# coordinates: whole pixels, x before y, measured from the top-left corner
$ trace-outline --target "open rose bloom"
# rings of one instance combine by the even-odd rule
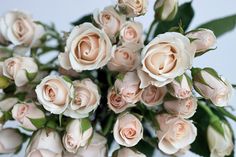
[[[207,52],[217,48],[216,41],[218,37],[233,29],[235,15],[225,17],[208,22],[192,30],[189,27],[193,18],[194,8],[192,2],[181,2],[177,0],[113,0],[113,4],[97,9],[93,0],[90,1],[90,12],[82,17],[76,17],[81,13],[79,9],[72,19],[79,19],[71,23],[71,27],[66,30],[57,30],[57,26],[33,19],[31,15],[19,10],[10,11],[0,16],[0,154],[17,154],[14,156],[37,157],[156,157],[156,149],[167,156],[185,156],[191,151],[199,156],[214,157],[234,156],[234,138],[232,120],[236,121],[236,116],[229,111],[235,106],[230,107],[233,91],[236,86],[232,84],[210,67],[200,67],[195,63],[196,57],[201,57]],[[84,7],[89,1],[77,1],[79,5]],[[147,23],[143,23],[144,19],[153,14],[152,18]],[[228,51],[218,55],[230,56]],[[63,9],[62,13],[71,11]]]

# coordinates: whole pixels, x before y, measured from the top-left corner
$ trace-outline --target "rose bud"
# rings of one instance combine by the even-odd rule
[[[64,113],[64,115],[74,118],[84,118],[89,116],[89,113],[95,110],[97,110],[96,109],[100,103],[100,99],[101,97],[98,90],[98,87],[92,80],[88,79],[84,79],[81,81],[73,81],[74,91],[74,100],[73,98],[70,104]]]
[[[178,9],[178,0],[157,0],[154,7],[155,13],[156,14],[155,17],[160,20],[163,21],[169,21],[173,20],[177,13]]]
[[[222,122],[222,126],[224,135],[221,134],[210,125],[207,130],[207,136],[209,148],[211,153],[211,157],[220,157],[229,156],[232,152],[234,148],[234,146],[232,134],[230,129],[228,125]]]
[[[0,154],[9,153],[14,153],[19,149],[23,142],[23,137],[18,130],[9,128],[4,129],[0,130]]]
[[[92,128],[91,124],[88,119],[76,119],[78,120],[73,120],[68,124],[66,128],[66,132],[63,137],[63,144],[65,148],[68,152],[75,153],[78,151],[79,147],[83,147],[87,145],[89,141],[92,136],[93,132],[93,128]]]
[[[164,103],[164,107],[167,112],[173,115],[188,119],[189,118],[193,116],[196,111],[197,107],[197,99],[194,97],[190,97],[185,99],[181,99],[166,101]]]
[[[3,64],[3,75],[14,81],[16,85],[17,86],[19,87],[24,85],[33,80],[37,74],[38,70],[38,67],[33,58],[27,57],[21,57],[17,56],[19,57],[12,57],[5,60]]]
[[[125,113],[125,114],[120,115],[117,119],[113,129],[113,134],[114,138],[118,144],[123,145],[121,146],[131,147],[135,146],[143,137],[143,129],[142,124],[138,118],[133,115],[129,113]]]
[[[0,110],[0,129],[1,131],[5,122],[4,117],[4,116],[3,112]]]
[[[124,44],[128,43],[139,44],[137,45],[143,46],[143,38],[142,40],[143,27],[141,23],[137,22],[128,21],[122,25],[120,32],[120,39]]]
[[[112,157],[145,157],[147,156],[143,154],[135,150],[135,151],[129,148],[124,148],[126,147],[122,148],[118,150],[115,151],[112,155]]]
[[[163,99],[167,91],[165,86],[163,87],[157,87],[153,85],[149,85],[149,86],[143,89],[142,90],[141,98],[141,102],[148,107],[153,107],[159,105],[163,102]]]
[[[140,81],[138,77],[136,72],[127,72],[124,76],[123,78],[118,78],[115,82],[115,89],[117,92],[117,93],[121,95],[124,100],[128,103],[133,103],[133,104],[139,101],[140,100],[140,96],[142,92],[143,91],[139,88],[140,82]]]
[[[159,82],[160,86],[164,86],[164,85],[169,83],[174,80],[175,77],[182,75],[185,71],[191,67],[195,52],[195,48],[190,44],[190,40],[186,37],[179,33],[173,32],[166,32],[168,33],[161,34],[159,35],[150,42],[142,51],[142,66],[143,64],[142,70],[148,74],[148,75],[154,79]],[[152,61],[155,60],[155,62]]]
[[[74,27],[67,40],[66,43],[65,53],[63,53],[59,54],[59,62],[62,68],[66,69],[67,70],[71,69],[71,68],[78,72],[85,70],[92,70],[100,68],[107,64],[111,57],[112,47],[111,41],[104,31],[97,28],[90,23],[85,23],[78,26]]]
[[[216,37],[213,32],[214,31],[208,30],[210,29],[199,28],[198,30],[189,32],[186,36],[192,40],[193,40],[192,43],[196,48],[196,53],[199,54],[197,53],[201,54],[212,48],[213,48],[213,47],[216,43]]]
[[[88,146],[80,148],[79,149],[77,155],[80,157],[105,157],[109,156],[107,154],[107,139],[99,134],[95,132],[92,137],[91,141],[88,145]]]
[[[7,112],[12,109],[12,108],[16,103],[17,105],[18,99],[17,98],[11,97],[12,98],[7,98],[1,101],[0,102],[0,110],[3,112]]]
[[[108,103],[108,107],[117,114],[118,113],[120,113],[124,111],[128,108],[130,107],[134,107],[136,105],[134,104],[128,103],[124,100],[120,94],[118,94],[114,88],[110,89],[109,88],[107,99]]]
[[[51,157],[58,157],[62,156],[63,147],[61,142],[61,138],[59,134],[55,131],[51,129],[40,129],[42,130],[38,130],[32,137],[26,150],[26,156],[29,157],[36,157],[34,156],[41,157],[46,157],[44,156]]]
[[[113,42],[117,41],[116,40],[116,37],[120,30],[121,26],[125,21],[126,20],[124,15],[120,15],[115,9],[113,6],[109,6],[105,8],[104,9],[104,10],[99,12],[99,10],[97,10],[93,13],[93,17],[95,21],[106,33]]]
[[[197,92],[205,98],[211,100],[213,104],[220,107],[227,106],[227,105],[229,101],[232,96],[232,93],[233,89],[231,84],[220,77],[214,69],[208,68],[201,69],[197,68],[193,68],[195,69],[192,69],[192,74],[194,83],[194,87]]]
[[[23,128],[31,130],[37,130],[37,129],[42,127],[45,123],[46,119],[45,118],[44,112],[37,108],[35,104],[33,103],[21,103],[14,105],[14,106],[12,110],[12,117],[21,124]]]
[[[141,47],[136,44],[124,44],[126,45],[122,45],[116,48],[116,50],[112,53],[112,57],[107,66],[109,70],[114,71],[123,72],[132,71],[136,69],[140,63],[140,54],[139,52],[140,48]]]
[[[147,12],[148,4],[148,0],[117,0],[117,4],[121,12],[125,14],[129,17],[134,17],[138,16],[143,15]]]
[[[39,40],[43,35],[45,32],[43,27],[42,26],[42,25],[35,23],[31,17],[25,13],[20,11],[11,11],[9,12],[8,12],[0,18],[0,26],[1,24],[0,30],[1,34],[4,39],[5,40],[9,41],[14,45],[18,46],[19,45],[28,47],[32,47],[37,46],[40,41]]]
[[[39,85],[37,85],[35,92],[36,92],[38,100],[43,106],[46,110],[54,114],[59,114],[63,113],[69,104],[72,96],[74,92],[72,91],[74,90],[72,84],[66,79],[62,77],[58,76],[48,76],[44,78]]]
[[[174,81],[167,85],[168,91],[171,95],[175,97],[180,99],[184,99],[190,97],[192,94],[192,90],[193,86],[190,79],[187,75],[183,74],[185,75],[183,75],[176,77]]]
[[[179,150],[184,148],[194,142],[197,134],[197,130],[195,126],[192,123],[192,122],[179,117],[174,116],[167,114],[161,114],[156,116],[156,119],[159,125],[160,129],[161,130],[157,130],[157,136],[159,140],[158,146],[160,150],[169,155],[174,154],[179,151]]]

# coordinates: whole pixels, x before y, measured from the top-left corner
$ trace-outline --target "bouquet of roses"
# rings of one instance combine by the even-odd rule
[[[68,32],[58,32],[53,24],[49,25],[38,21],[34,21],[30,15],[20,11],[10,11],[0,17],[0,90],[0,153],[17,153],[24,142],[28,142],[25,153],[27,157],[107,157],[108,153],[114,157],[152,157],[156,148],[166,154],[178,156],[184,154],[189,150],[202,156],[220,157],[233,155],[234,143],[232,129],[227,119],[230,118],[236,121],[236,117],[228,111],[227,107],[234,86],[221,76],[211,67],[198,68],[192,66],[193,60],[207,52],[216,48],[216,38],[233,29],[235,24],[236,15],[214,20],[204,24],[193,30],[187,30],[194,14],[190,1],[179,6],[177,0],[157,0],[154,7],[155,16],[148,32],[144,32],[142,24],[136,21],[136,17],[143,15],[147,12],[148,0],[117,0],[116,4],[106,7],[102,10],[95,10],[93,14],[88,14],[73,23],[74,27]],[[18,123],[18,128],[7,128],[6,123],[13,120]]]

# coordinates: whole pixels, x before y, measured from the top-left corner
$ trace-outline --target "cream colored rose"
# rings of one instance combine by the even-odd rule
[[[87,145],[88,144],[91,137],[93,133],[93,129],[90,123],[87,119],[80,119],[82,120],[77,119],[76,120],[72,120],[67,126],[66,128],[66,132],[63,137],[63,144],[65,148],[68,152],[75,153],[78,151],[79,147],[83,147]]]
[[[9,78],[10,79],[14,80],[15,84],[19,87],[24,85],[30,81],[33,80],[36,75],[38,71],[38,67],[33,58],[27,57],[13,57],[5,60],[3,64],[3,75]]]
[[[19,148],[23,142],[23,137],[19,132],[19,131],[14,129],[8,128],[0,130],[0,154],[9,153],[15,153]]]
[[[222,123],[222,127],[224,131],[224,136],[223,136],[211,126],[208,127],[207,132],[207,136],[209,148],[211,153],[210,157],[220,157],[229,156],[232,152],[234,148],[234,146],[232,134],[230,129],[228,125],[224,123]]]
[[[112,41],[115,41],[116,39],[116,37],[120,30],[121,26],[125,21],[126,20],[124,15],[120,15],[115,9],[113,6],[109,6],[105,8],[104,9],[104,10],[99,12],[97,9],[93,14],[93,17],[95,21],[106,33]]]
[[[37,96],[38,100],[43,106],[46,110],[52,113],[56,114],[60,114],[64,112],[70,103],[74,90],[73,92],[73,87],[71,83],[66,81],[63,77],[57,76],[48,76],[44,78],[38,86],[37,84],[36,91],[35,89]]]
[[[85,79],[81,81],[75,81],[73,82],[74,90],[74,97],[64,114],[65,115],[74,118],[84,118],[89,116],[89,113],[95,110],[97,110],[96,109],[100,103],[100,99],[101,97],[98,90],[98,86],[91,80],[89,79]]]
[[[139,44],[141,47],[143,44],[142,34],[143,32],[143,27],[141,23],[137,22],[128,21],[122,25],[120,32],[120,39],[122,42],[123,43],[132,43]]]
[[[168,21],[173,20],[178,10],[178,0],[159,0],[157,1],[156,2],[154,8],[156,12],[156,18],[157,18],[164,21]]]
[[[43,36],[44,32],[45,32],[43,27],[40,25],[35,23],[31,17],[25,13],[20,11],[11,11],[9,12],[8,12],[0,18],[0,31],[5,40],[9,41],[14,45],[18,46],[19,45],[25,46],[29,47],[28,46],[32,47],[37,45],[39,41],[39,39]]]
[[[111,57],[112,46],[111,42],[109,38],[104,31],[101,30],[97,28],[90,23],[85,23],[75,27],[74,28],[67,39],[66,44],[65,53],[61,53],[59,56],[59,62],[61,66],[65,69],[69,70],[71,68],[79,72],[85,70],[92,70],[100,68],[107,64]]]
[[[156,80],[159,81],[162,86],[172,81],[176,77],[182,75],[185,71],[191,67],[195,52],[195,49],[191,46],[190,41],[188,38],[179,33],[173,32],[167,32],[167,33],[159,35],[155,38],[143,49],[142,54],[142,66],[143,64],[142,70],[147,73],[151,77]]]
[[[135,151],[129,148],[124,148],[126,147],[122,148],[114,152],[112,157],[145,157],[147,156],[137,151]]]
[[[125,113],[125,114],[120,115],[117,119],[113,129],[113,132],[114,138],[118,144],[123,145],[121,146],[131,147],[135,146],[143,137],[143,129],[142,124],[138,118],[133,115],[129,113]]]
[[[42,130],[38,130],[33,136],[26,150],[26,157],[62,157],[63,147],[61,142],[61,138],[59,134],[51,129],[40,129]]]
[[[107,66],[108,66],[108,69],[112,71],[116,71],[123,72],[132,71],[136,69],[140,63],[140,56],[139,49],[140,51],[140,46],[136,44],[124,44],[126,45],[122,45],[116,48],[116,50],[112,53],[112,57]]]
[[[14,106],[12,110],[12,117],[22,125],[22,127],[31,130],[35,130],[39,129],[37,127],[39,126],[35,126],[33,122],[32,124],[32,120],[37,121],[45,121],[45,117],[44,112],[37,108],[34,103],[19,103],[15,105]]]
[[[109,90],[108,93],[107,99],[108,103],[108,107],[113,111],[116,113],[120,113],[124,111],[128,108],[130,107],[134,107],[136,105],[129,103],[128,103],[124,100],[120,94],[118,94],[114,88],[113,88]]]
[[[117,0],[118,7],[120,8],[120,11],[127,15],[127,16],[132,17],[143,15],[147,12],[148,4],[148,0]]]
[[[168,113],[184,118],[188,119],[189,118],[193,116],[196,111],[197,107],[197,99],[194,97],[188,97],[190,98],[182,99],[167,101],[164,102],[164,107],[167,111]]]
[[[196,45],[196,53],[199,53],[207,51],[209,49],[213,48],[213,47],[216,43],[216,37],[213,32],[214,31],[212,31],[208,29],[201,28],[199,29],[191,32],[186,35],[187,37],[192,39],[193,40],[192,43],[195,47]]]
[[[95,132],[92,137],[91,141],[87,147],[85,147],[79,148],[77,155],[80,157],[106,157],[108,156],[107,151],[107,139],[99,134]]]
[[[153,107],[157,105],[160,105],[163,101],[163,99],[167,91],[165,86],[163,87],[157,87],[153,85],[149,85],[149,86],[143,89],[142,92],[141,98],[141,102],[148,107]]]
[[[139,89],[140,81],[138,77],[136,72],[127,72],[124,76],[124,77],[115,81],[115,88],[117,91],[127,103],[133,103],[133,104],[139,101],[140,100],[140,96],[142,92],[140,88]]]
[[[159,140],[159,141],[158,145],[160,150],[167,154],[173,154],[177,152],[181,149],[184,148],[193,142],[194,142],[197,134],[197,130],[195,126],[192,123],[192,122],[179,117],[174,116],[167,114],[160,114],[162,115],[157,115],[156,119],[160,127],[160,130],[157,130],[157,136]]]
[[[10,110],[16,103],[17,105],[18,100],[19,99],[14,97],[10,97],[5,99],[1,101],[0,102],[0,110],[4,112],[6,112]]]

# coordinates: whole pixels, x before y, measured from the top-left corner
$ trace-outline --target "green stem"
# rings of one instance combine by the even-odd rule
[[[153,30],[153,28],[156,23],[155,19],[151,24],[147,34],[146,37],[145,42],[143,43],[147,44],[149,42],[149,38],[152,30]]]
[[[104,129],[103,134],[106,136],[109,132],[111,130],[114,118],[114,114],[111,114],[109,117],[108,121]]]
[[[200,106],[203,110],[204,108],[204,110],[209,116],[210,117],[215,117],[215,115],[207,105],[206,103],[202,101],[198,101],[198,106]]]
[[[219,111],[226,116],[231,119],[235,121],[236,123],[236,116],[235,116],[224,108],[223,107],[219,107],[217,108],[218,110]]]

